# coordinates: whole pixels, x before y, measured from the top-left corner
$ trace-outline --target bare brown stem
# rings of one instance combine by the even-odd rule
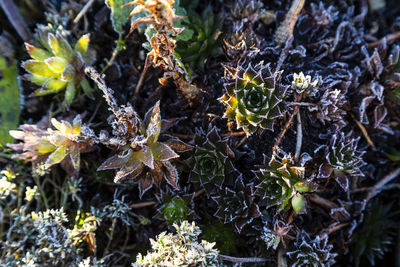
[[[383,178],[376,184],[371,188],[365,200],[365,204],[366,203],[371,199],[377,195],[381,191],[382,187],[396,178],[400,175],[400,167],[399,167],[387,175]]]
[[[254,257],[250,258],[243,258],[235,257],[219,254],[218,257],[223,260],[231,262],[240,263],[248,263],[265,262],[270,261],[270,259],[264,258],[258,258]]]
[[[19,11],[13,0],[0,0],[0,6],[3,10],[7,18],[23,41],[27,42],[31,40],[33,36],[30,30],[22,16]]]

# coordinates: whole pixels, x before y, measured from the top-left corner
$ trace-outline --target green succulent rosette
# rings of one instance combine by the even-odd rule
[[[73,49],[65,37],[58,33],[54,34],[39,31],[39,40],[44,48],[40,48],[30,44],[25,43],[26,48],[32,59],[23,62],[22,67],[29,73],[24,77],[31,82],[42,87],[34,91],[33,95],[38,96],[57,93],[61,91],[65,90],[65,101],[67,105],[71,104],[76,94],[77,88],[82,88],[86,95],[91,95],[91,88],[87,80],[85,79],[83,69],[87,59],[85,56],[88,49],[89,41],[89,34],[84,35],[78,40]]]
[[[215,128],[212,128],[205,137],[198,135],[195,139],[196,147],[193,156],[188,160],[188,164],[191,168],[190,178],[192,182],[201,184],[201,185],[209,196],[216,188],[221,188],[223,184],[231,184],[232,182],[226,177],[230,177],[232,173],[237,172],[233,165],[233,162],[236,156],[229,146],[226,140],[222,139]]]
[[[246,68],[238,67],[234,69],[225,66],[228,74],[225,78],[224,88],[225,86],[225,94],[219,99],[226,107],[225,117],[236,121],[238,129],[243,129],[248,136],[261,129],[266,129],[273,130],[273,124],[275,119],[282,117],[285,111],[284,106],[284,100],[288,86],[282,85],[280,82],[281,72],[273,72],[269,64],[265,65],[261,62],[253,67],[250,63]]]

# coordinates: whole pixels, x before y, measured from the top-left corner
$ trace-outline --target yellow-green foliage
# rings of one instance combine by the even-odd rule
[[[0,55],[0,144],[4,144],[13,141],[12,137],[8,135],[9,130],[17,128],[18,126],[20,111],[20,94],[18,81],[17,76],[17,70],[15,62],[10,65],[8,65],[5,59]]]

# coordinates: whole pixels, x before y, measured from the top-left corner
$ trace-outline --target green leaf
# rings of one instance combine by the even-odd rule
[[[65,158],[66,154],[66,149],[64,146],[60,146],[62,147],[57,148],[48,158],[45,163],[46,168],[48,168],[55,164],[59,163]]]
[[[75,45],[75,49],[74,47],[75,52],[79,52],[83,57],[86,53],[89,45],[90,39],[90,34],[85,34],[79,39]]]
[[[126,23],[128,21],[131,8],[127,7],[122,7],[123,5],[128,3],[132,1],[126,0],[106,0],[105,2],[107,6],[111,9],[111,16],[112,24],[114,29],[117,33],[122,34],[124,33],[123,27]]]
[[[27,71],[35,75],[39,76],[54,77],[58,75],[53,71],[50,68],[45,62],[34,60],[29,60],[22,63],[22,67]]]
[[[176,28],[185,28],[185,30],[181,33],[177,35],[175,39],[178,41],[178,40],[187,41],[191,40],[192,37],[194,33],[194,31],[184,26],[185,22],[186,24],[190,23],[188,17],[185,17],[185,18],[178,20],[174,21],[174,22],[173,26]],[[187,14],[186,10],[184,8],[180,7],[176,7],[175,9],[176,11],[176,15],[181,16],[187,16]]]
[[[149,138],[148,141],[149,143],[156,142],[160,133],[161,129],[161,123],[160,106],[159,108],[160,103],[159,101],[146,113],[145,118],[143,123],[146,130],[146,136]],[[149,140],[152,138],[153,138],[153,140]]]
[[[44,50],[45,49],[38,48],[34,46],[27,43],[25,43],[25,46],[28,52],[32,58],[36,60],[43,61],[48,58],[52,56],[52,54]]]
[[[75,86],[73,82],[74,81],[70,81],[67,86],[66,89],[65,94],[65,98],[67,105],[71,105],[72,102],[75,96],[76,91]]]
[[[13,139],[9,134],[9,131],[18,127],[19,118],[20,114],[20,89],[18,80],[16,63],[15,62],[8,66],[6,60],[0,55],[0,144],[12,143]]]
[[[58,57],[61,57],[69,61],[72,57],[73,53],[73,51],[71,47],[67,41],[66,42],[65,38],[58,34],[55,37],[51,32],[48,36],[48,41],[54,55]]]
[[[49,67],[53,72],[58,73],[62,73],[68,64],[68,62],[64,59],[60,57],[50,57],[44,61]]]

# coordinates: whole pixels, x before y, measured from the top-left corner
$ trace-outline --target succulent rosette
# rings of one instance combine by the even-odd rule
[[[249,184],[245,185],[243,182],[241,175],[236,178],[235,189],[227,187],[220,191],[218,195],[211,197],[218,204],[218,209],[214,215],[215,216],[225,221],[223,223],[233,223],[236,231],[240,233],[245,225],[250,224],[253,220],[262,215],[257,204],[255,201],[254,186],[253,184]]]
[[[232,173],[237,172],[233,165],[233,161],[236,155],[229,146],[226,140],[222,139],[218,133],[216,128],[214,126],[207,134],[205,138],[200,135],[196,136],[195,141],[196,147],[193,155],[188,161],[189,166],[192,168],[190,176],[192,182],[201,184],[209,195],[217,188],[221,188],[224,183],[232,184],[233,183],[226,178],[231,176]]]
[[[261,203],[265,204],[267,208],[273,206],[278,206],[278,211],[287,210],[291,207],[295,210],[296,213],[303,213],[305,210],[305,200],[302,194],[312,191],[313,185],[304,179],[305,168],[301,166],[295,166],[294,161],[290,154],[287,154],[282,151],[274,152],[269,164],[265,158],[266,169],[261,169],[255,173],[260,182],[256,187],[256,194],[261,197]]]
[[[29,72],[25,77],[28,80],[42,87],[32,94],[38,96],[57,93],[65,89],[65,100],[67,104],[71,104],[76,94],[77,88],[82,88],[85,94],[90,95],[91,91],[90,85],[84,76],[83,67],[87,60],[85,56],[88,49],[89,41],[89,34],[84,35],[78,40],[73,49],[65,37],[58,33],[55,34],[39,31],[39,40],[44,48],[37,47],[27,43],[24,44],[32,59],[23,62],[22,65],[25,70]]]
[[[348,191],[350,183],[349,178],[355,176],[364,176],[363,172],[359,169],[366,164],[365,163],[362,158],[366,151],[359,151],[357,148],[360,137],[356,138],[352,137],[352,131],[346,134],[341,131],[337,131],[332,135],[328,145],[323,145],[317,148],[313,153],[322,153],[322,155],[325,159],[325,162],[320,165],[318,177],[323,178],[327,178],[333,176],[340,186],[346,191]]]
[[[328,235],[322,236],[318,235],[313,239],[311,239],[310,235],[303,230],[300,232],[298,232],[297,238],[294,244],[294,250],[287,252],[287,254],[292,262],[293,266],[304,266],[321,267],[325,266],[327,267],[335,265],[335,258],[337,254],[330,251],[333,249],[333,245],[328,244]]]
[[[174,223],[178,224],[186,220],[192,220],[194,216],[193,194],[178,195],[171,192],[162,192],[161,196],[157,198],[160,205],[158,209],[158,213],[157,217],[161,219],[166,221],[169,225],[173,225]]]
[[[57,130],[49,129],[45,130],[41,129],[35,125],[24,124],[19,127],[21,131],[10,131],[10,135],[16,139],[20,139],[24,143],[14,144],[8,144],[9,147],[15,150],[22,150],[23,153],[14,155],[14,157],[30,161],[45,161],[45,167],[48,168],[55,164],[59,163],[67,157],[71,160],[72,164],[75,169],[79,169],[80,163],[80,153],[87,152],[93,144],[93,142],[87,139],[81,132],[82,124],[79,114],[73,121],[72,125],[66,121],[62,121],[60,122],[54,118],[50,121]]]
[[[236,121],[237,129],[242,128],[248,136],[261,129],[266,129],[273,130],[273,124],[275,119],[283,116],[284,112],[284,100],[288,86],[284,86],[279,82],[281,77],[281,72],[273,72],[269,64],[264,65],[262,61],[253,67],[250,63],[246,68],[238,67],[234,69],[227,67],[226,68],[228,74],[224,82],[225,94],[219,100],[227,107],[224,117],[231,119]]]

